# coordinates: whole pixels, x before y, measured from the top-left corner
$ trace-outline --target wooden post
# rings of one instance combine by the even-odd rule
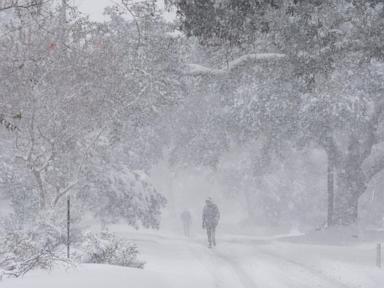
[[[376,253],[376,266],[380,268],[381,268],[382,264],[381,257],[382,252],[381,251],[381,243],[379,243],[377,244]]]
[[[68,193],[67,200],[67,257],[69,260],[70,256],[70,197]]]
[[[329,227],[333,225],[334,204],[334,166],[332,156],[328,154],[328,161],[327,178],[328,201],[327,222],[327,226]]]
[[[327,213],[327,227],[331,227],[334,223],[334,208],[335,187],[334,182],[335,154],[335,148],[334,148],[332,135],[331,128],[327,128],[329,133],[326,139],[327,145],[326,153],[327,155],[327,190],[328,194]]]

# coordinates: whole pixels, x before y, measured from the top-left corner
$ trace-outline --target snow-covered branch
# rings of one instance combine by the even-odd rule
[[[59,193],[56,197],[53,203],[53,206],[56,206],[59,200],[69,192],[74,186],[78,184],[79,180],[79,175],[76,175],[77,179],[76,179],[61,191]]]
[[[42,5],[42,1],[26,1],[23,3],[24,2],[14,1],[5,1],[3,2],[7,2],[2,5],[0,3],[0,12],[16,8],[19,9],[28,9],[33,7],[37,7],[41,5]]]
[[[60,199],[68,193],[74,186],[78,184],[79,180],[85,161],[90,150],[95,144],[105,130],[106,126],[104,126],[98,133],[92,141],[88,146],[84,152],[75,177],[73,181],[66,186],[68,187],[66,187],[57,194],[53,202],[53,207],[56,206]]]
[[[246,66],[260,63],[264,63],[274,61],[278,61],[286,58],[286,54],[276,53],[258,53],[256,54],[250,54],[244,55],[230,62],[226,68],[222,68],[220,69],[207,67],[199,64],[186,64],[187,68],[184,74],[188,76],[205,76],[218,77],[225,76],[234,72]]]

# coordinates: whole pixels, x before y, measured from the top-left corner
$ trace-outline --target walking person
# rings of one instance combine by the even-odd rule
[[[208,247],[212,249],[212,245],[216,247],[216,241],[215,236],[216,228],[219,222],[220,217],[220,213],[218,208],[216,204],[213,202],[211,197],[210,197],[205,201],[205,205],[203,209],[202,229],[206,229],[207,233],[208,241]]]
[[[190,230],[192,221],[192,217],[190,211],[186,210],[184,210],[181,214],[181,219],[183,224],[184,234],[185,236],[189,238],[190,236]]]

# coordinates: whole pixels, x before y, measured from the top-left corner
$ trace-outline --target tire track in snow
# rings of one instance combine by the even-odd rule
[[[272,263],[275,262],[277,268],[279,264],[284,263],[288,264],[287,269],[291,268],[296,267],[295,269],[297,272],[301,270],[304,274],[306,273],[310,275],[320,283],[323,282],[321,287],[334,288],[357,288],[357,286],[351,286],[350,284],[346,284],[335,278],[331,276],[326,274],[322,271],[313,267],[310,267],[304,264],[272,252],[268,250],[261,248],[262,244],[267,244],[269,241],[259,240],[235,240],[233,239],[228,241],[223,240],[231,245],[233,244],[237,245],[248,246],[247,244],[255,245],[259,247],[253,250],[255,253],[270,259]],[[257,258],[260,259],[260,257]],[[297,287],[293,286],[295,288]]]
[[[308,274],[312,275],[314,277],[321,281],[319,282],[324,282],[325,287],[334,288],[332,287],[339,288],[353,288],[353,286],[343,283],[336,279],[331,276],[327,275],[322,271],[308,266],[288,258],[282,256],[272,252],[264,250],[260,250],[256,252],[267,257],[272,258],[281,262],[284,262],[291,266],[297,267],[297,269],[301,270]]]
[[[189,249],[194,257],[201,263],[201,265],[205,267],[207,271],[209,271],[210,274],[213,278],[215,283],[215,287],[217,288],[221,288],[223,285],[222,277],[219,277],[218,273],[213,264],[208,265],[207,262],[208,261],[204,261],[201,259],[207,258],[207,253],[202,252],[201,249],[196,249],[196,247],[192,247],[192,245],[189,245]],[[211,261],[215,259],[209,259],[209,262],[213,262]],[[199,245],[199,248],[202,247],[202,245]]]
[[[191,251],[210,272],[215,279],[216,287],[233,287],[224,282],[222,275],[218,274],[217,268],[221,265],[225,265],[237,278],[240,282],[242,288],[258,288],[253,281],[241,267],[229,257],[217,252],[213,249],[211,250],[207,250],[207,253],[204,253],[202,249],[209,249],[204,246],[203,247],[199,242],[198,247],[204,248],[200,249],[198,253],[196,248],[190,246]],[[202,258],[208,259],[208,262],[212,263],[212,265],[207,265],[207,261],[201,261]]]
[[[187,241],[166,236],[160,238],[160,243],[166,240],[186,252],[186,257],[190,257],[195,259],[207,273],[212,281],[209,287],[222,288],[274,288],[278,287],[301,288],[351,288],[356,286],[346,284],[316,268],[306,265],[295,260],[268,249],[264,244],[271,244],[271,241],[261,240],[252,240],[237,238],[230,240],[226,240],[222,239],[222,245],[218,250],[214,249],[208,249],[203,243],[203,241]]]
[[[230,257],[214,252],[213,254],[217,257],[223,260],[228,264],[229,264],[238,277],[241,283],[244,288],[257,288],[257,287],[254,282],[243,269],[241,269],[240,265],[232,260]]]

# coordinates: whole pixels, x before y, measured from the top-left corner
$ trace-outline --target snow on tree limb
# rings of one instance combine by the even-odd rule
[[[227,75],[231,73],[244,66],[249,65],[255,63],[259,63],[278,60],[286,58],[286,54],[276,53],[259,53],[255,54],[250,54],[244,55],[230,62],[229,63],[227,68],[218,69],[206,67],[202,65],[198,64],[187,64],[187,71],[184,75],[191,76],[211,76],[218,77]]]
[[[59,191],[58,195],[55,198],[53,202],[53,207],[55,207],[61,198],[67,194],[72,188],[78,184],[81,172],[82,172],[83,166],[86,159],[91,148],[93,147],[100,137],[105,130],[107,126],[105,124],[100,130],[92,141],[87,147],[83,154],[81,161],[77,170],[77,173],[74,180],[69,183],[63,190]]]
[[[0,3],[0,12],[3,11],[12,9],[16,8],[19,9],[27,9],[31,8],[36,7],[43,4],[43,1],[18,1],[12,0],[14,1],[4,1],[4,3]]]

